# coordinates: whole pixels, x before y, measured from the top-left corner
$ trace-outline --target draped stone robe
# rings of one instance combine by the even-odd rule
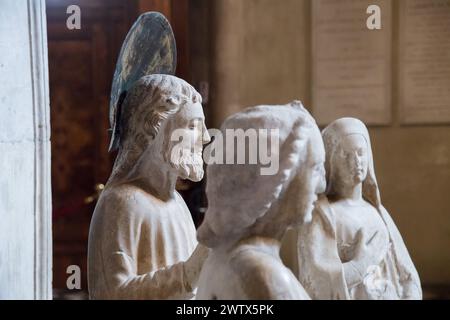
[[[200,276],[197,295],[196,298],[202,300],[310,300],[310,298],[293,273],[287,268],[283,264],[281,260],[274,252],[275,250],[268,245],[267,248],[248,245],[241,245],[229,250],[220,248],[212,251],[205,262]]]
[[[89,292],[91,299],[189,299],[194,297],[194,291],[185,280],[183,264],[191,255],[197,244],[195,227],[188,209],[185,203],[179,194],[175,191],[175,198],[164,202],[135,187],[130,186],[105,189],[98,202],[92,219],[89,238],[88,266]]]
[[[419,277],[400,234],[398,230],[387,211],[381,206],[377,211],[381,218],[382,223],[378,224],[379,232],[368,234],[365,238],[372,239],[378,237],[375,241],[380,241],[380,248],[374,252],[366,252],[367,255],[380,255],[378,263],[369,267],[364,274],[346,269],[343,262],[348,241],[341,239],[342,231],[342,225],[327,199],[323,197],[316,205],[312,221],[298,230],[298,250],[297,255],[299,280],[313,299],[422,299],[422,294]]]

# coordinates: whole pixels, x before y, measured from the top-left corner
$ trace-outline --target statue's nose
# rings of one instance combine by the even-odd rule
[[[203,123],[203,144],[209,144],[207,143],[211,142],[211,137],[205,125]]]

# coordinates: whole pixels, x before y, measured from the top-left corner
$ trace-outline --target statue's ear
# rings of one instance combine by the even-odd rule
[[[111,142],[109,148],[109,152],[117,150],[120,144],[120,140],[122,133],[122,109],[123,103],[127,95],[127,91],[123,91],[120,95],[117,104],[115,112],[115,118],[113,128],[111,128],[112,132],[111,138]]]

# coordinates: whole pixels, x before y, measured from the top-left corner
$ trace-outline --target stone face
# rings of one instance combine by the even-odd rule
[[[382,205],[375,173],[370,139],[367,129],[360,120],[352,118],[343,118],[335,121],[322,131],[325,146],[327,186],[326,193],[316,203],[312,221],[298,228],[298,278],[313,299],[422,299],[422,294],[419,277],[400,234],[389,214]]]
[[[262,160],[255,163],[209,164],[207,170],[208,179],[206,190],[208,198],[208,209],[203,223],[198,230],[198,240],[212,250],[201,272],[197,298],[202,299],[309,299],[308,295],[290,270],[283,265],[279,255],[281,239],[287,228],[300,225],[309,220],[316,194],[323,192],[325,187],[325,181],[323,165],[325,158],[322,140],[314,120],[297,100],[287,105],[271,106],[260,106],[247,109],[228,118],[221,127],[222,136],[226,136],[226,130],[269,130],[278,129],[278,148],[270,150],[279,157],[279,168],[274,174],[268,175],[261,174]],[[230,152],[240,152],[236,145],[234,149],[224,148],[224,158]],[[243,145],[245,153],[251,154],[252,144]],[[257,137],[259,143],[263,136],[260,133]]]
[[[193,297],[200,269],[208,253],[208,249],[197,245],[195,227],[188,209],[182,198],[175,190],[175,184],[178,177],[198,182],[203,176],[202,145],[210,141],[205,127],[200,95],[186,82],[173,76],[157,74],[143,77],[131,87],[123,103],[120,121],[120,145],[113,171],[99,199],[92,219],[89,236],[88,267],[89,293],[91,299],[187,299]],[[181,135],[183,143],[178,142]]]

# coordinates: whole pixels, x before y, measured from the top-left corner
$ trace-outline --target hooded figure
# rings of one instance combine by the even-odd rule
[[[325,164],[327,183],[327,192],[317,201],[312,221],[298,228],[298,278],[312,299],[422,299],[422,294],[419,277],[396,225],[382,204],[375,174],[370,140],[368,130],[360,120],[352,118],[341,118],[332,123],[322,131],[326,154]]]
[[[207,183],[208,209],[203,223],[198,230],[197,237],[199,242],[211,248],[211,252],[202,269],[200,276],[197,295],[197,299],[245,299],[310,299],[292,272],[282,264],[279,254],[281,240],[287,228],[297,226],[310,219],[314,202],[319,194],[325,192],[325,179],[324,168],[325,154],[320,132],[314,120],[298,100],[286,105],[252,107],[229,117],[222,126],[221,131],[226,141],[223,156],[228,159],[227,164],[209,163],[207,170]],[[250,139],[249,143],[230,143],[234,138],[234,134],[245,131]],[[277,170],[266,171],[268,163],[262,160],[267,154],[269,140],[270,144],[271,167]],[[248,155],[248,159],[256,158],[257,146],[259,150],[259,161],[248,160],[245,164],[239,160],[241,155]],[[211,145],[220,144],[217,137]]]

